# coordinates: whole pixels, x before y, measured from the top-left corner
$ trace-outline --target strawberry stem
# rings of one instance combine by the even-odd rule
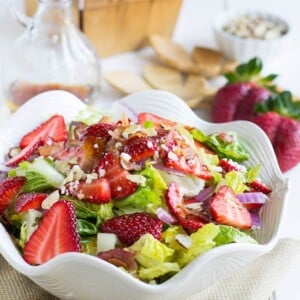
[[[225,78],[227,79],[229,84],[231,84],[241,82],[253,82],[273,91],[275,87],[272,82],[277,76],[276,74],[271,74],[261,78],[260,74],[263,68],[263,64],[260,58],[256,57],[255,57],[251,59],[246,63],[240,64],[240,65],[236,67],[235,72],[232,72],[224,74]]]
[[[255,112],[262,113],[271,112],[269,111],[275,112],[283,116],[289,117],[298,120],[300,120],[300,102],[298,101],[293,101],[292,98],[292,94],[288,91],[284,91],[280,93],[275,93],[270,96],[267,100],[266,102],[260,102],[254,107]]]

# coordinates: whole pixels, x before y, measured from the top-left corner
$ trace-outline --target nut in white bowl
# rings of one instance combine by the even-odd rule
[[[260,244],[230,244],[214,248],[198,257],[174,276],[162,284],[152,285],[143,282],[114,266],[94,256],[78,253],[66,253],[55,257],[46,263],[38,266],[34,266],[27,264],[16,248],[4,226],[0,223],[0,252],[3,256],[15,269],[28,277],[43,288],[61,299],[111,299],[118,300],[183,299],[203,290],[231,271],[236,270],[261,255],[271,250],[278,240],[278,233],[282,219],[288,187],[287,181],[283,178],[278,166],[271,144],[261,129],[252,123],[242,121],[219,124],[212,124],[199,119],[185,103],[177,97],[169,93],[157,91],[146,91],[131,95],[119,101],[112,109],[115,114],[123,112],[134,115],[146,111],[196,127],[210,133],[220,130],[234,131],[247,151],[251,153],[250,164],[259,164],[263,166],[261,174],[262,180],[273,189],[270,199],[261,212],[262,224],[261,229],[255,231],[255,237]],[[34,128],[46,118],[56,113],[63,115],[67,122],[71,121],[85,105],[74,96],[66,92],[56,91],[42,94],[29,101],[16,112],[0,132],[0,164],[2,163],[9,148],[17,144],[22,135]]]
[[[290,32],[290,26],[286,21],[279,17],[269,13],[257,11],[226,11],[217,15],[213,23],[215,36],[219,49],[224,53],[227,58],[236,60],[240,62],[244,62],[254,57],[260,57],[264,62],[269,61],[280,54],[287,47],[288,39]],[[251,24],[244,26],[249,20]],[[248,26],[249,30],[244,30]]]

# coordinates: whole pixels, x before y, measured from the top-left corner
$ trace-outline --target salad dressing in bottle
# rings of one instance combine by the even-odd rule
[[[72,0],[39,0],[39,4],[33,19],[24,16],[14,10],[14,14],[17,18],[26,28],[23,34],[17,39],[5,60],[3,72],[3,76],[4,92],[10,108],[14,110],[24,103],[32,97],[42,92],[56,89],[65,90],[72,93],[83,101],[88,103],[95,99],[96,95],[100,90],[100,77],[101,73],[99,57],[84,36],[78,29],[73,21],[72,12]]]

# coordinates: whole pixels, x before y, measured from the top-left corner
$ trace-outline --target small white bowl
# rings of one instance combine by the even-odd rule
[[[186,298],[203,290],[230,272],[238,270],[242,266],[263,254],[271,250],[278,240],[278,233],[282,219],[288,190],[288,181],[283,178],[278,166],[272,146],[267,137],[259,127],[247,121],[239,121],[220,124],[214,124],[206,122],[197,117],[194,113],[181,99],[167,92],[155,91],[145,91],[134,94],[122,99],[113,106],[111,112],[115,115],[121,115],[123,110],[130,118],[138,113],[147,111],[168,118],[199,128],[209,133],[222,130],[227,131],[234,131],[247,151],[251,153],[250,164],[262,164],[261,178],[273,189],[270,199],[261,212],[262,227],[254,233],[259,244],[230,244],[214,248],[196,259],[185,267],[177,274],[162,284],[152,285],[143,282],[105,261],[93,256],[79,253],[67,253],[59,255],[42,265],[38,266],[32,266],[26,263],[15,246],[4,226],[0,223],[0,252],[3,256],[16,270],[30,278],[34,282],[60,299],[113,300],[176,300]],[[62,91],[53,91],[41,94],[24,104],[10,119],[4,128],[0,130],[0,165],[3,161],[8,149],[16,145],[22,136],[47,118],[56,113],[63,115],[68,123],[74,119],[78,113],[85,105],[73,95]]]
[[[290,26],[286,21],[279,17],[269,13],[258,11],[225,11],[216,16],[214,20],[213,25],[216,40],[220,50],[223,52],[228,59],[234,59],[240,62],[244,62],[254,57],[260,57],[265,62],[270,60],[282,52],[287,45],[289,34],[290,36]],[[267,20],[279,22],[286,26],[287,30],[285,34],[275,38],[269,39],[242,38],[227,32],[223,28],[225,25],[245,15],[259,16]]]

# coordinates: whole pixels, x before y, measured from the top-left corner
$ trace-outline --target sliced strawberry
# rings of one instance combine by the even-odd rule
[[[127,179],[127,176],[131,174],[126,170],[123,169],[120,165],[120,158],[116,155],[110,152],[105,154],[101,160],[97,168],[97,172],[101,172],[101,169],[105,171],[105,178],[108,179],[111,190],[111,195],[113,199],[120,199],[130,195],[137,189],[137,184]]]
[[[52,154],[53,158],[56,160],[69,161],[72,159],[77,158],[77,162],[79,163],[82,159],[83,155],[83,151],[81,147],[77,146],[71,146],[73,147],[63,148],[62,150]]]
[[[261,192],[265,194],[268,194],[272,192],[272,189],[270,188],[259,180],[257,179],[252,182],[247,184],[248,185],[255,191],[257,192]]]
[[[200,216],[193,214],[189,213],[189,212],[185,207],[183,201],[183,195],[178,184],[175,182],[171,182],[166,193],[166,202],[169,209],[172,215],[177,219],[179,224],[189,233],[195,232],[200,228],[206,223]]]
[[[34,265],[43,264],[52,258],[60,254],[68,252],[81,252],[81,247],[80,238],[77,229],[77,220],[74,205],[66,201],[59,201],[55,203],[45,215],[40,224],[29,240],[25,245],[24,252],[24,258],[27,263]]]
[[[177,125],[176,124],[176,123],[172,121],[165,119],[154,114],[148,113],[140,113],[138,116],[138,124],[142,125],[145,123],[143,122],[149,121],[151,122],[158,127],[162,126],[164,127],[171,128]]]
[[[56,142],[62,142],[66,141],[67,137],[67,132],[66,127],[63,116],[59,115],[54,115],[49,119],[38,127],[24,136],[21,141],[19,146],[22,149],[26,147],[34,141],[36,142],[41,140],[41,144],[44,144],[49,141]]]
[[[156,150],[157,151],[158,150],[158,146],[155,140],[150,137],[143,137],[135,136],[127,140],[123,151],[131,156],[130,162],[136,162],[145,160],[154,156]]]
[[[26,177],[15,176],[17,177],[11,177],[7,178],[0,182],[0,215],[2,214],[9,205],[14,198],[15,198],[22,188],[26,181]]]
[[[23,193],[17,198],[15,206],[15,210],[18,212],[22,212],[26,211],[30,209],[40,209],[41,207],[42,202],[47,198],[48,194],[44,193]]]
[[[176,129],[172,129],[163,139],[165,143],[161,143],[160,158],[164,161],[164,165],[175,170],[186,174],[195,176],[205,180],[211,180],[212,176],[207,167],[207,166],[202,163],[198,155],[186,142],[186,141]]]
[[[110,219],[106,221],[100,225],[100,232],[113,233],[117,235],[119,240],[126,245],[130,245],[137,241],[141,236],[148,233],[153,235],[156,239],[160,240],[161,238],[163,224],[161,220],[157,218],[157,216],[149,213],[143,212],[136,213],[123,215]]]
[[[164,163],[166,167],[169,167],[182,172],[188,175],[193,175],[205,180],[211,180],[212,176],[208,169],[206,165],[201,162],[199,157],[196,153],[192,148],[187,147],[185,148],[178,148],[173,151],[170,151],[167,156]]]
[[[111,192],[109,183],[107,179],[105,178],[101,178],[99,179],[94,180],[90,183],[85,183],[87,182],[83,181],[78,184],[71,182],[70,183],[66,185],[66,189],[71,195],[80,199],[86,201],[94,203],[101,204],[109,202],[111,199]]]
[[[112,136],[108,133],[116,128],[116,126],[115,124],[103,123],[96,123],[98,124],[89,125],[91,126],[87,127],[83,134],[84,138],[85,136],[89,136],[100,137],[106,139],[110,139],[111,137]]]
[[[21,152],[4,163],[6,164],[4,165],[11,167],[15,167],[21,162],[25,160],[28,160],[36,151],[40,145],[40,141],[38,140],[33,140],[33,141],[20,151]]]
[[[237,228],[244,229],[250,229],[252,224],[251,216],[247,209],[242,205],[233,192],[229,187],[225,186],[221,186],[216,194],[211,198],[210,207],[212,215],[215,221],[222,224],[233,226]]]

